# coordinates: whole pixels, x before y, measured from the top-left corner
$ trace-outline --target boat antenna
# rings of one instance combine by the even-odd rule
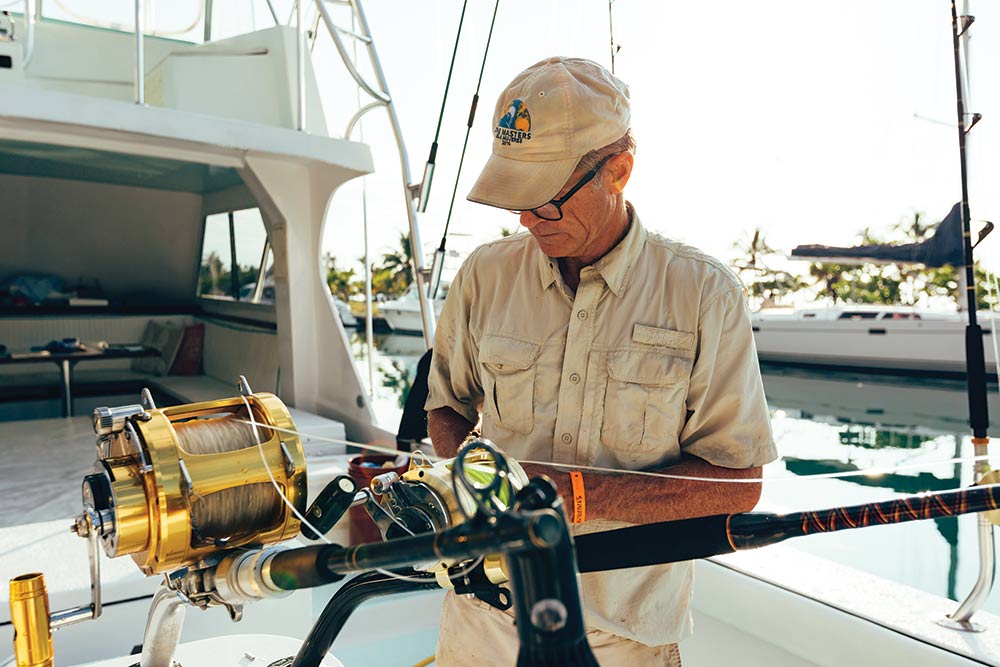
[[[612,6],[615,0],[608,0],[609,27],[611,66],[611,73],[615,75],[615,58],[618,51],[620,51],[620,45],[617,45],[614,38],[613,25],[613,19]]]
[[[482,59],[481,66],[467,121],[467,127],[446,219],[444,229],[439,246],[435,252],[430,281],[430,298],[434,300],[438,291],[445,255],[447,238],[451,220],[459,182],[463,166],[471,131],[474,121],[479,99],[479,93],[494,29],[500,0],[496,0]]]
[[[464,0],[461,12],[454,45],[445,85],[437,126],[425,167],[418,198],[418,212],[426,211],[430,191],[436,164],[436,158],[438,147],[438,141],[441,129],[459,44],[463,26],[468,0]]]

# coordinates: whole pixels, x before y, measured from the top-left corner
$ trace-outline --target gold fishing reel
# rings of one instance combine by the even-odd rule
[[[301,514],[305,509],[307,490],[305,456],[291,416],[282,401],[270,393],[253,393],[242,376],[237,397],[157,409],[148,391],[144,390],[142,404],[94,410],[98,455],[94,471],[83,482],[84,513],[77,521],[80,534],[96,533],[108,557],[130,555],[146,575],[173,571],[194,564],[213,554],[240,547],[267,545],[296,537],[301,525],[274,485]]]

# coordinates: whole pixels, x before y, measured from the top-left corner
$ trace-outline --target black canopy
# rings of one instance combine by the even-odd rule
[[[960,203],[956,203],[946,217],[938,226],[933,236],[921,242],[896,245],[884,244],[848,247],[834,247],[815,244],[798,246],[791,253],[792,258],[820,261],[835,261],[843,263],[920,263],[930,267],[940,267],[946,265],[964,265]]]

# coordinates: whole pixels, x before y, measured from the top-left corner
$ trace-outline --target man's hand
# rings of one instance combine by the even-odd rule
[[[441,407],[428,412],[427,418],[428,422],[428,434],[431,439],[436,455],[442,458],[452,458],[456,456],[460,445],[474,429],[475,425],[449,407]]]
[[[681,480],[630,474],[626,471],[619,473],[601,473],[582,470],[588,519],[602,519],[641,524],[719,514],[731,514],[751,511],[759,500],[761,489],[761,482],[719,482]],[[746,479],[760,477],[762,468],[732,469],[715,466],[697,457],[689,456],[675,465],[656,472],[680,476],[725,479]],[[529,477],[543,474],[554,480],[569,514],[573,505],[569,469],[546,465],[521,463]]]

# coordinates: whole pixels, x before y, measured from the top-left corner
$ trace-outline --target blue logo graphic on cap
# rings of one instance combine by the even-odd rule
[[[530,114],[526,105],[519,99],[515,99],[508,107],[506,114],[499,120],[498,127],[523,131],[529,131],[531,127],[531,123]]]
[[[520,143],[531,139],[531,117],[527,107],[521,99],[515,99],[508,105],[506,113],[498,120],[495,130],[495,137],[501,141],[503,145],[509,145],[513,143]]]

